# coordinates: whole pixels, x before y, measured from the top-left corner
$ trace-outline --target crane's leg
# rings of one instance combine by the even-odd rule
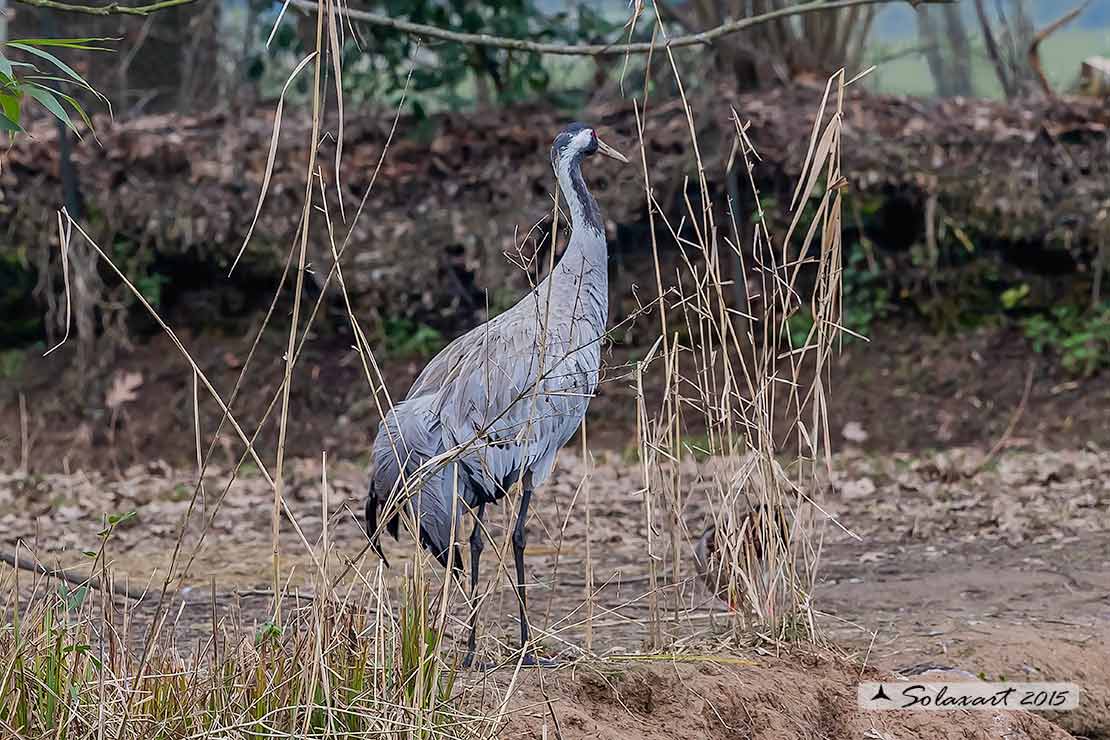
[[[530,630],[527,615],[527,608],[524,569],[524,553],[526,541],[525,523],[532,494],[532,487],[530,479],[526,479],[522,487],[522,497],[512,538],[516,575],[516,587],[519,603],[520,627],[520,643],[523,653],[523,665],[550,665],[554,662],[537,659],[530,643]]]
[[[477,596],[477,590],[479,574],[479,563],[484,544],[482,533],[482,527],[485,505],[484,501],[478,505],[475,515],[475,523],[470,539],[470,597],[471,605],[470,630],[467,645],[467,652],[463,662],[463,667],[468,668],[473,664],[476,647],[476,632],[480,602]]]
[[[529,643],[530,631],[527,616],[527,611],[524,566],[524,553],[526,542],[526,532],[525,525],[532,492],[530,485],[524,485],[522,489],[522,494],[512,539],[516,576],[516,588],[519,604],[520,628],[520,645],[525,654],[525,660],[533,654]]]

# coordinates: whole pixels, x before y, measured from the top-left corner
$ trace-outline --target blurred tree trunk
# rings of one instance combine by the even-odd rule
[[[950,5],[939,9],[920,6],[917,10],[918,33],[935,86],[937,95],[942,97],[969,96],[973,94],[970,57],[970,42],[964,22],[958,6]],[[938,22],[938,10],[944,11],[939,18],[943,23],[943,29]]]
[[[66,62],[82,73],[93,87],[106,93],[112,100],[115,116],[120,117],[143,112],[163,112],[175,110],[184,103],[190,111],[198,107],[208,109],[211,105],[209,93],[214,91],[218,35],[208,30],[208,25],[193,22],[198,18],[208,18],[219,12],[220,2],[204,2],[164,9],[146,18],[123,16],[100,17],[78,13],[56,13],[54,35],[61,37],[101,37],[121,40],[112,44],[115,53],[66,51],[61,55]],[[20,5],[9,11],[9,36],[39,37],[43,14],[50,12],[41,8]],[[186,99],[181,93],[187,75],[197,81]],[[190,44],[198,50],[190,56],[187,52]]]
[[[950,72],[952,76],[953,95],[970,96],[973,90],[971,75],[971,55],[969,38],[959,5],[943,5],[943,10],[947,37],[951,47],[951,55]]]
[[[994,67],[996,75],[1007,99],[1014,97],[1013,83],[992,28],[984,4],[984,0],[976,0],[975,4],[977,14],[984,40],[985,47]]]
[[[975,6],[987,53],[992,62],[996,76],[1005,96],[1010,99],[1026,94],[1035,87],[1034,71],[1028,63],[1028,53],[1035,34],[1029,0],[995,0],[994,7],[996,17],[992,19],[984,0],[976,0]]]
[[[949,79],[946,73],[943,55],[944,47],[935,23],[927,8],[919,8],[916,13],[919,39],[925,51],[926,61],[933,79],[937,96],[946,97],[950,95],[948,85]]]
[[[208,99],[207,109],[212,107],[211,95],[217,88],[219,76],[218,54],[220,41],[220,2],[204,3],[201,11],[188,19],[188,31],[182,40],[181,53],[183,64],[181,83],[178,88],[178,111],[187,111],[195,109],[194,102],[204,99]]]

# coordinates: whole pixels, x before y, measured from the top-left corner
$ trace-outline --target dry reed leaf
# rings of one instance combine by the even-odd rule
[[[282,119],[282,113],[286,94],[293,81],[305,66],[316,57],[317,52],[313,52],[308,55],[296,66],[287,79],[282,89],[275,112],[272,135],[268,154],[266,167],[255,213],[242,244],[228,272],[229,276],[233,273],[249,242],[261,212],[267,194],[275,163]]]

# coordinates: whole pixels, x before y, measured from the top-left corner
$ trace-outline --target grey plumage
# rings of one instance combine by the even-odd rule
[[[368,531],[380,555],[378,516],[387,516],[386,528],[397,537],[399,508],[393,502],[399,491],[419,523],[421,541],[446,567],[453,529],[465,511],[501,499],[518,480],[526,492],[518,522],[520,545],[523,550],[523,520],[531,491],[550,476],[558,450],[568,442],[580,424],[598,384],[601,339],[604,334],[608,310],[607,248],[598,205],[586,188],[580,169],[583,158],[596,151],[624,159],[599,141],[591,128],[576,123],[559,134],[552,147],[552,163],[571,215],[571,236],[565,253],[551,273],[512,308],[455,340],[428,363],[404,398],[383,419],[373,446],[374,472],[366,507]],[[477,526],[470,546],[481,548]]]

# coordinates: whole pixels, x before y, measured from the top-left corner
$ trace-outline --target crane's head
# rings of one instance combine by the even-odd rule
[[[561,131],[554,140],[551,151],[551,159],[553,167],[558,171],[561,163],[568,163],[576,160],[580,161],[583,157],[598,153],[625,163],[629,161],[626,157],[599,139],[595,130],[591,127],[581,123],[572,123]]]

